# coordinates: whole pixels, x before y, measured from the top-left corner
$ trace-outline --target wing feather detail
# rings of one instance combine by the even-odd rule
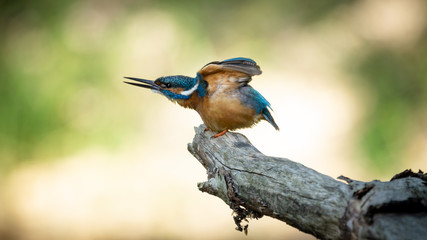
[[[248,84],[252,80],[252,76],[256,75],[260,75],[262,72],[260,68],[254,60],[247,58],[238,57],[240,58],[233,58],[221,61],[217,61],[211,62],[207,64],[198,72],[210,85],[212,90],[217,88],[215,86],[223,84],[235,84],[238,86],[243,86]]]

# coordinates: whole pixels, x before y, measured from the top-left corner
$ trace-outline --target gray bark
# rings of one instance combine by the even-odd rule
[[[302,231],[321,239],[427,239],[427,175],[421,172],[417,173],[408,170],[396,176],[389,182],[374,181],[370,182],[360,182],[341,176],[339,181],[285,158],[272,157],[264,155],[254,147],[244,135],[230,132],[218,138],[213,138],[213,134],[202,125],[197,128],[193,142],[188,144],[188,149],[207,170],[208,181],[197,184],[200,190],[221,198],[234,212],[234,219],[238,230],[247,232],[248,225],[243,225],[241,221],[250,218],[260,218],[265,215],[278,219]]]

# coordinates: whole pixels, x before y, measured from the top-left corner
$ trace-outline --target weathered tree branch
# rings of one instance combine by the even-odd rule
[[[343,177],[338,177],[346,182],[342,182],[317,172],[298,163],[282,158],[265,156],[252,145],[244,135],[237,133],[228,133],[218,138],[212,138],[213,134],[202,125],[196,129],[196,134],[192,143],[188,144],[188,149],[200,162],[207,169],[208,181],[197,184],[200,190],[219,197],[232,208],[235,214],[234,218],[238,230],[247,232],[247,225],[242,226],[241,221],[246,218],[259,218],[265,215],[284,221],[302,231],[321,239],[424,239],[427,235],[427,175],[421,172],[417,174],[407,170],[388,182],[375,181],[369,182],[362,182]]]

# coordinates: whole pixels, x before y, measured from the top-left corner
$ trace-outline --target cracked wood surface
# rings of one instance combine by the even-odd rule
[[[200,190],[216,196],[220,198],[233,209],[237,230],[247,232],[247,225],[242,226],[241,221],[246,218],[259,218],[265,215],[281,220],[302,231],[311,234],[320,239],[423,239],[427,234],[427,189],[425,179],[426,175],[420,172],[420,177],[409,174],[399,177],[389,182],[374,181],[370,182],[361,182],[342,177],[347,183],[339,181],[308,168],[303,165],[284,158],[266,156],[255,148],[244,135],[230,132],[218,138],[211,138],[214,134],[201,125],[196,129],[196,134],[192,143],[188,144],[188,149],[200,162],[207,169],[208,181],[197,184]]]

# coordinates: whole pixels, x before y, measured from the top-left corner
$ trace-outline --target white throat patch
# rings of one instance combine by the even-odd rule
[[[198,87],[199,83],[199,80],[197,80],[196,84],[191,88],[187,90],[180,93],[181,95],[188,96],[192,94]]]

